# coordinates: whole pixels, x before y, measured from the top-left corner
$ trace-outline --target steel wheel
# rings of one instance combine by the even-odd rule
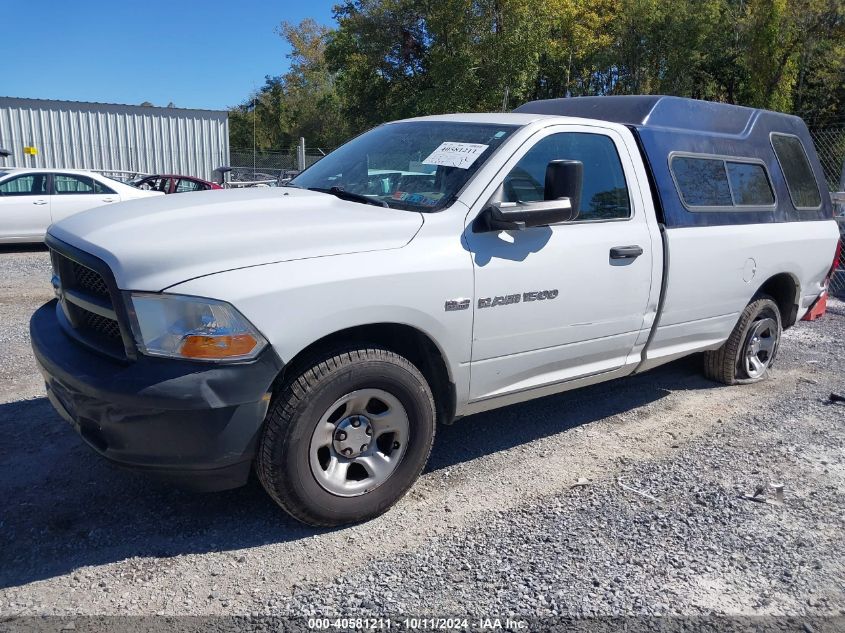
[[[772,318],[763,318],[753,323],[748,335],[743,355],[744,370],[749,378],[754,379],[761,377],[767,370],[774,357],[778,340],[778,323]]]
[[[394,473],[406,450],[409,434],[409,418],[405,409],[397,398],[382,389],[364,389],[352,392],[336,400],[321,417],[313,432],[309,452],[311,472],[321,487],[332,494],[343,497],[352,497],[364,494],[380,486]]]

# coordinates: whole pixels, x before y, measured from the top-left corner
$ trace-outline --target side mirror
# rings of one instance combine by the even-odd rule
[[[545,177],[544,196],[545,201],[554,200],[569,199],[574,219],[580,211],[583,180],[583,162],[574,160],[554,160],[547,165]]]
[[[544,200],[531,202],[493,202],[478,216],[474,228],[477,232],[508,230],[518,230],[570,221],[576,218],[579,212],[583,179],[583,163],[579,161],[565,160],[555,160],[548,164],[545,175]]]

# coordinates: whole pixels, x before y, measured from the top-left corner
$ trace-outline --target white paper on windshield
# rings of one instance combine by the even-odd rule
[[[462,169],[468,169],[476,160],[489,146],[484,144],[479,144],[447,141],[443,143],[432,152],[422,163],[428,165],[435,165],[452,167],[456,167]]]

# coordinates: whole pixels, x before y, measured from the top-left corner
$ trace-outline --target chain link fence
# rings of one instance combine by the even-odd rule
[[[845,190],[845,127],[840,128],[825,128],[813,130],[812,135],[815,146],[827,180],[828,189],[833,192]],[[831,282],[830,290],[832,294],[845,300],[845,252],[840,251],[840,257]],[[845,208],[845,204],[834,205],[840,230],[840,243],[845,249]]]
[[[300,170],[299,162],[296,150],[278,151],[254,151],[250,149],[230,149],[230,164],[229,181],[233,183],[241,182],[277,180],[294,175]],[[305,167],[310,166],[329,153],[330,149],[316,148],[306,148],[305,155]]]

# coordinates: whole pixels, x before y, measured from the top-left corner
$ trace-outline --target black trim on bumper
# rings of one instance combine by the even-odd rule
[[[32,346],[40,370],[44,377],[48,396],[56,409],[97,452],[120,466],[147,471],[192,489],[219,490],[236,487],[246,482],[257,448],[258,436],[269,402],[267,395],[284,364],[269,346],[255,361],[229,364],[212,364],[139,356],[136,361],[122,362],[84,347],[65,334],[59,323],[57,301],[52,301],[37,310],[29,321]]]

